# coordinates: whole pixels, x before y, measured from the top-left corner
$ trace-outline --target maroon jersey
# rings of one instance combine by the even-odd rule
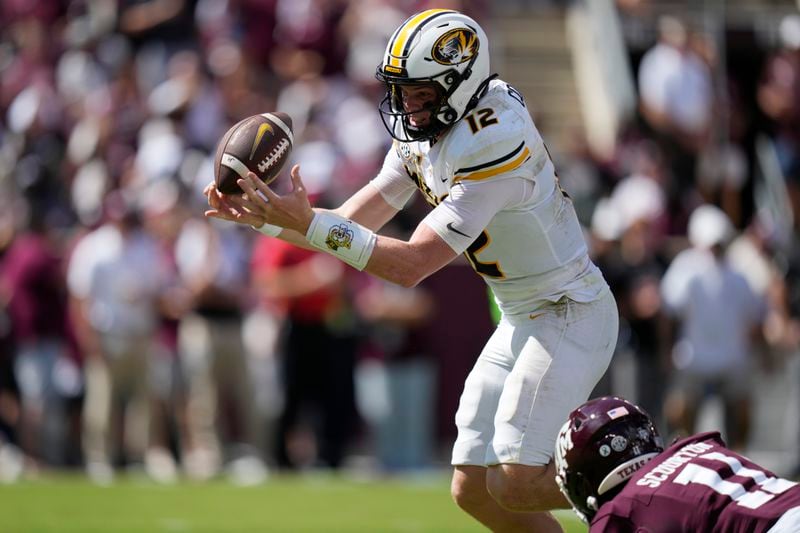
[[[744,457],[726,448],[718,432],[700,434],[678,441],[641,468],[626,484],[617,496],[600,507],[591,523],[590,531],[599,533],[630,532],[653,533],[705,532],[759,533],[768,531],[789,509],[800,507],[800,485],[778,477]]]

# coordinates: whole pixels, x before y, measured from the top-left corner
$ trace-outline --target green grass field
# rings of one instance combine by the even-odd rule
[[[79,533],[99,533],[294,532],[477,532],[485,530],[459,510],[450,500],[447,477],[439,476],[408,480],[357,481],[322,475],[298,477],[274,476],[265,484],[255,487],[239,487],[223,482],[163,486],[133,477],[121,480],[109,487],[92,486],[83,476],[62,475],[0,487],[0,530],[4,533],[72,532]],[[586,529],[570,511],[556,513],[568,533],[585,533]]]

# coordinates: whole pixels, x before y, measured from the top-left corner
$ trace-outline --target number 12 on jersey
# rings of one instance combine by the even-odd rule
[[[467,115],[465,118],[473,134],[475,134],[481,129],[493,124],[498,123],[498,119],[494,116],[495,113],[493,109],[489,108],[478,109],[474,114]]]

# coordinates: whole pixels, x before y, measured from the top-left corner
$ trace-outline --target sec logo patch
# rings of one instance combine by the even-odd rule
[[[411,149],[409,143],[399,143],[398,150],[400,157],[407,160],[411,159]]]

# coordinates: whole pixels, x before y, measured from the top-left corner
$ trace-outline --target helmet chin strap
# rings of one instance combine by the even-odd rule
[[[488,90],[488,86],[491,81],[499,76],[500,74],[494,73],[484,80],[480,84],[475,93],[470,99],[466,107],[465,108],[464,115],[473,109],[477,104],[481,97],[483,97],[487,90]]]

